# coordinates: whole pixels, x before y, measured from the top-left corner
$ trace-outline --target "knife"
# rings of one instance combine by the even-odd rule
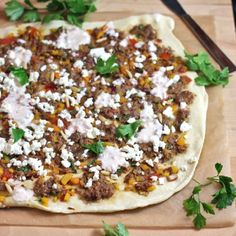
[[[230,73],[231,72],[236,71],[236,66],[212,40],[201,28],[183,8],[177,0],[162,0],[162,1],[165,5],[182,19],[182,20],[192,32],[195,36],[201,43],[204,47],[220,66],[222,70],[224,67],[228,67]]]

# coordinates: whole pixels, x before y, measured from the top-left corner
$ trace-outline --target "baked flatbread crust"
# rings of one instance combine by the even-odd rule
[[[49,201],[48,207],[43,205],[34,197],[31,200],[22,202],[16,202],[11,196],[7,197],[2,207],[28,207],[41,209],[46,211],[62,213],[89,212],[111,212],[137,208],[159,203],[164,201],[185,187],[190,181],[193,176],[194,172],[199,160],[204,141],[206,125],[206,118],[208,102],[208,97],[204,87],[198,86],[194,83],[194,78],[198,75],[193,72],[187,72],[188,76],[193,79],[189,86],[189,91],[193,92],[196,95],[193,103],[190,108],[190,115],[189,122],[192,126],[192,128],[187,135],[186,140],[189,145],[187,151],[183,154],[178,155],[173,159],[177,166],[187,166],[186,171],[179,172],[177,181],[167,182],[163,185],[157,185],[157,188],[146,196],[140,195],[134,192],[126,191],[116,191],[114,195],[110,198],[94,202],[87,203],[79,199],[78,196],[72,196],[68,202],[57,202]],[[164,46],[171,47],[176,55],[184,57],[184,48],[180,41],[175,36],[173,32],[175,24],[173,19],[159,14],[154,14],[152,15],[148,15],[134,16],[119,20],[113,21],[115,28],[125,31],[127,31],[134,26],[140,24],[150,24],[158,31],[158,36],[162,41]],[[25,24],[17,26],[13,26],[1,29],[0,37],[2,38],[9,34],[17,34],[18,30],[22,30],[28,26],[33,26],[40,29],[44,34],[48,34],[51,29],[61,27],[70,28],[72,26],[63,21],[54,21],[47,25],[42,25],[39,23],[29,24]],[[105,22],[86,22],[83,26],[84,29],[89,29],[101,26],[105,24]],[[24,186],[32,186],[32,182],[28,181],[25,181]],[[122,179],[120,179],[120,186],[124,185]]]

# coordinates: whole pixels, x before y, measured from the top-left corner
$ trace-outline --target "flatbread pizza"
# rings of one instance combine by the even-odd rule
[[[191,179],[200,157],[205,134],[208,98],[204,87],[196,86],[194,80],[196,73],[188,71],[184,57],[184,48],[173,34],[174,22],[171,18],[157,14],[131,17],[111,22],[99,22],[85,23],[81,29],[61,21],[54,21],[47,25],[35,24],[27,24],[1,29],[0,38],[0,201],[0,207],[31,207],[53,212],[65,213],[84,212],[111,212],[132,209],[162,202],[186,186]]]

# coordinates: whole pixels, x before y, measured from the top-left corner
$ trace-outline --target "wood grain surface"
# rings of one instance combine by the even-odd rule
[[[235,32],[232,7],[231,6],[231,0],[179,0],[179,1],[190,15],[197,20],[202,16],[209,16],[214,19],[214,25],[211,20],[208,25],[200,25],[207,33],[211,27],[215,27],[215,35],[210,35],[212,38],[229,57],[236,63],[236,36]],[[95,14],[100,15],[112,16],[112,18],[121,18],[125,16],[146,13],[152,13],[157,12],[171,16],[174,14],[166,8],[161,2],[160,0],[99,0],[97,4],[98,12]],[[224,93],[225,109],[224,113],[227,126],[227,130],[229,141],[229,151],[231,159],[232,175],[236,182],[236,74],[235,72],[230,80],[230,84],[224,89]],[[143,231],[132,229],[131,235],[188,235],[195,235],[196,234],[187,230],[178,230],[175,232],[167,230],[149,231]],[[50,230],[50,234],[59,235],[99,235],[98,233],[90,230],[83,229],[80,231],[67,230],[63,230],[60,234],[59,230],[55,231]],[[227,230],[223,231],[223,229],[215,231],[210,229],[200,232],[196,235],[215,235],[236,236],[236,227]],[[9,227],[2,231],[1,231],[0,235],[29,235],[24,232],[21,234],[22,227],[19,229],[13,229]],[[6,0],[0,0],[0,23],[4,22],[5,17],[2,10]],[[42,230],[42,235],[48,235],[49,231],[46,229]],[[33,232],[33,229],[28,232]]]

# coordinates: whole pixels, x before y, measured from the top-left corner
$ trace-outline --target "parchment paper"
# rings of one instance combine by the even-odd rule
[[[190,196],[194,184],[192,180],[187,187],[163,203],[141,209],[110,214],[81,214],[63,215],[48,213],[33,209],[8,209],[0,210],[0,225],[19,226],[27,225],[28,226],[48,226],[74,228],[72,227],[85,228],[101,227],[102,220],[110,224],[115,224],[120,221],[127,225],[130,228],[147,228],[151,229],[162,228],[187,228],[192,227],[191,219],[185,216],[182,206],[183,200]],[[223,113],[223,108],[222,87],[214,87],[207,90],[209,97],[209,105],[207,123],[207,132],[203,150],[199,164],[195,173],[195,178],[200,181],[204,181],[206,177],[215,174],[214,165],[217,161],[224,165],[224,173],[230,176],[230,161],[227,149],[227,137]],[[217,212],[215,216],[208,216],[207,227],[224,227],[233,225],[235,221],[235,208],[233,206],[221,211]],[[175,34],[189,51],[194,52],[198,51],[202,48],[197,41],[180,21],[176,18],[176,27]],[[197,19],[201,25],[209,25],[208,33],[214,34],[213,23],[212,17],[202,17]],[[209,201],[212,194],[217,190],[217,186],[208,186],[202,195],[202,199]],[[99,16],[95,20],[105,20],[108,18]],[[107,16],[110,20],[113,18]]]

